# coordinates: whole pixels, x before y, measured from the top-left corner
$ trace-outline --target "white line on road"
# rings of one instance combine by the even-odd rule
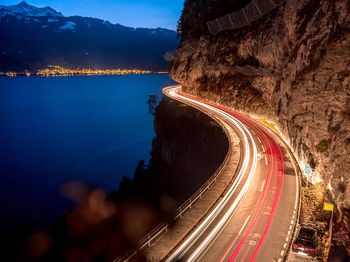
[[[251,215],[249,215],[246,220],[238,234],[239,236],[241,234],[245,227],[250,218]]]
[[[264,179],[262,186],[260,190],[260,192],[262,192],[265,184],[265,180]]]

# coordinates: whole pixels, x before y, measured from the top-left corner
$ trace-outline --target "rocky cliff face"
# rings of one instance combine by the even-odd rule
[[[220,165],[226,156],[228,149],[228,140],[222,128],[213,120],[208,116],[201,112],[191,107],[165,97],[157,108],[155,118],[155,127],[156,137],[153,142],[151,163],[155,177],[156,184],[162,186],[162,191],[173,198],[176,202],[180,204],[186,200],[204,184]]]
[[[215,36],[203,34],[200,39],[183,38],[181,46],[198,41],[196,50],[193,54],[177,56],[172,63],[171,72],[172,78],[182,84],[184,91],[274,122],[290,145],[302,166],[309,165],[313,168],[313,181],[322,180],[341,213],[349,217],[350,205],[350,34],[350,0],[345,0],[287,0],[284,4],[258,20],[246,28],[234,31],[228,31]]]

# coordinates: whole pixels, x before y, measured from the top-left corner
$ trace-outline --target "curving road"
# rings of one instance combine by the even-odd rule
[[[205,218],[168,256],[165,261],[283,261],[286,257],[293,235],[297,218],[299,202],[299,186],[297,165],[288,148],[281,139],[266,127],[248,117],[224,107],[210,103],[189,95],[183,94],[180,87],[170,87],[163,90],[164,94],[179,101],[193,106],[217,116],[234,128],[241,141],[243,158],[239,171],[223,196]]]

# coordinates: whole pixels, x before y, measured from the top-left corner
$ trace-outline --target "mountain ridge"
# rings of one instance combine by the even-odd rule
[[[3,38],[0,42],[0,71],[12,71],[35,70],[41,69],[50,65],[58,65],[73,68],[89,67],[93,69],[120,68],[134,68],[154,70],[168,70],[168,65],[161,56],[168,51],[176,49],[178,42],[175,31],[162,28],[134,28],[112,23],[108,21],[96,18],[77,16],[66,17],[50,7],[38,8],[24,2],[11,6],[0,6],[0,34]]]
[[[60,12],[58,12],[49,6],[48,6],[41,8],[36,7],[28,4],[27,2],[23,1],[16,5],[6,6],[4,6],[0,5],[0,17],[5,15],[8,14],[12,15],[33,16],[39,17],[43,16],[62,17],[64,15]]]

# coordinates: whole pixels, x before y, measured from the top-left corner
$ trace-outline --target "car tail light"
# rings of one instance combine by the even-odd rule
[[[311,249],[308,249],[308,251],[315,252],[315,248]]]
[[[294,243],[293,242],[293,247],[298,248],[300,247]]]

